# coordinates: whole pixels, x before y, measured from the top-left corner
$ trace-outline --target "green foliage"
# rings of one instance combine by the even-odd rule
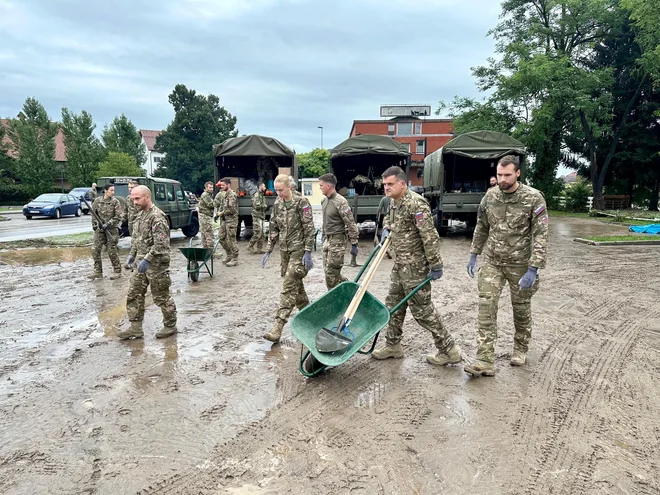
[[[51,188],[55,174],[54,162],[55,144],[54,140],[58,130],[58,124],[52,123],[43,105],[33,98],[27,98],[20,113],[18,118],[10,120],[9,128],[7,134],[11,141],[11,149],[17,158],[14,169],[15,175],[32,195],[36,195]]]
[[[585,213],[588,211],[587,202],[590,195],[591,197],[591,190],[587,183],[582,180],[578,180],[568,188],[566,196],[566,210],[572,212],[581,213]]]
[[[20,184],[6,183],[0,183],[0,196],[2,205],[21,205],[28,202],[28,201],[35,196],[30,192],[26,186]]]
[[[10,178],[12,177],[14,170],[14,159],[9,154],[9,144],[4,141],[4,138],[7,132],[6,126],[0,123],[0,184],[10,182]]]
[[[92,116],[84,110],[79,114],[72,113],[67,108],[63,108],[61,126],[63,133],[67,157],[65,176],[73,187],[86,186],[91,185],[97,176],[99,163],[105,158],[105,152],[99,140],[94,134],[95,126]]]
[[[221,143],[229,138],[237,136],[236,119],[221,105],[218,96],[211,94],[207,96],[199,94],[183,85],[177,84],[168,99],[175,111],[174,119],[157,139],[157,148],[166,154],[155,175],[179,180],[187,190],[203,190],[203,184],[214,177],[214,161],[212,149],[213,145]]]
[[[115,117],[110,125],[104,126],[101,138],[106,151],[125,153],[134,157],[138,165],[145,163],[147,159],[147,151],[144,143],[138,130],[132,122],[122,113],[119,117]]]
[[[113,177],[118,176],[137,177],[145,175],[144,170],[137,166],[135,157],[125,153],[115,152],[109,152],[105,160],[99,166],[98,173],[98,177]]]
[[[329,150],[317,148],[309,152],[298,154],[297,158],[300,174],[302,178],[316,178],[328,172],[329,168],[330,154]]]
[[[622,6],[630,11],[630,18],[632,19],[636,34],[637,41],[642,48],[643,53],[642,57],[639,61],[640,66],[653,77],[656,85],[660,85],[660,9],[657,0],[621,0]]]
[[[472,98],[455,96],[453,101],[450,104],[440,101],[438,110],[436,110],[436,115],[446,114],[453,119],[454,130],[457,135],[480,130],[487,130],[496,131],[511,135],[516,135],[515,129],[519,123],[515,113],[505,102],[490,100],[490,99],[482,103]]]

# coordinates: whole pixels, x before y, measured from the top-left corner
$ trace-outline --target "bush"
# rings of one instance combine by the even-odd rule
[[[591,194],[591,191],[588,185],[582,181],[577,181],[567,190],[566,205],[566,211],[575,212],[579,213],[588,211],[588,205],[587,207],[588,198]]]
[[[28,190],[26,186],[19,184],[0,184],[0,205],[22,205],[28,202],[33,196]]]

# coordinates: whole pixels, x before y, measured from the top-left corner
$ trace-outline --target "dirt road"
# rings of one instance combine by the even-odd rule
[[[185,278],[184,257],[174,252],[173,287],[180,318],[180,335],[158,342],[153,336],[160,323],[160,311],[148,301],[145,341],[119,342],[116,329],[126,326],[124,300],[127,280],[89,282],[83,278],[92,267],[87,249],[0,251],[0,299],[0,493],[278,494],[282,493],[483,494],[655,494],[660,492],[660,303],[660,247],[592,247],[572,242],[573,237],[624,230],[591,220],[563,219],[552,220],[549,267],[542,274],[542,288],[534,299],[535,331],[527,367],[513,369],[507,364],[513,338],[509,295],[501,297],[496,378],[469,379],[460,367],[437,369],[422,360],[432,349],[432,338],[407,316],[404,341],[406,358],[381,363],[361,355],[315,379],[304,379],[297,371],[300,350],[286,326],[282,344],[272,347],[260,338],[271,322],[280,284],[277,252],[265,270],[258,268],[259,257],[245,254],[246,243],[241,243],[240,265],[190,285]],[[458,237],[442,240],[447,274],[434,285],[434,300],[469,360],[475,355],[476,283],[464,274],[470,241]],[[311,299],[325,293],[319,252],[315,252],[316,267],[305,280]],[[386,260],[372,290],[379,298],[386,296],[389,266]]]

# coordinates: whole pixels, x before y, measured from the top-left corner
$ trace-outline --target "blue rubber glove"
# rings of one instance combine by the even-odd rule
[[[144,259],[142,259],[138,265],[138,273],[142,273],[140,274],[146,273],[150,266],[150,262],[148,260]]]
[[[105,223],[99,228],[103,231],[107,231],[106,230],[108,226],[108,225],[109,224]]]
[[[381,232],[381,243],[385,241],[385,239],[389,237],[390,235],[390,230],[386,228],[383,228]]]
[[[476,269],[477,269],[477,254],[472,253],[470,257],[469,261],[467,265],[467,271],[468,275],[472,278],[474,278],[474,274]]]
[[[266,252],[262,258],[261,264],[262,268],[265,268],[266,263],[269,258],[271,253],[270,251],[266,251]]]
[[[533,286],[536,281],[538,275],[537,274],[538,268],[530,266],[525,274],[521,278],[519,282],[519,289],[529,289]]]
[[[305,251],[305,253],[302,259],[303,264],[306,270],[310,271],[313,267],[313,263],[312,261],[311,252],[310,251]]]
[[[129,255],[126,260],[126,265],[131,265],[133,264],[135,260],[135,256],[131,255]]]
[[[431,277],[432,281],[433,281],[437,280],[441,278],[443,274],[443,270],[442,268],[434,270],[432,268],[426,276]]]
[[[358,245],[357,244],[353,244],[355,245],[352,245],[351,250],[350,252],[351,256],[357,256],[359,251]]]

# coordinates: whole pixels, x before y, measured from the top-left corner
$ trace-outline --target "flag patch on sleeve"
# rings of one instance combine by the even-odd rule
[[[303,215],[306,217],[311,217],[312,215],[311,209],[310,206],[304,206],[303,209]]]
[[[535,215],[537,216],[544,212],[545,211],[545,207],[544,205],[540,205],[534,212]]]
[[[416,221],[419,225],[423,224],[424,220],[424,214],[423,212],[419,212],[415,214],[415,217]]]

